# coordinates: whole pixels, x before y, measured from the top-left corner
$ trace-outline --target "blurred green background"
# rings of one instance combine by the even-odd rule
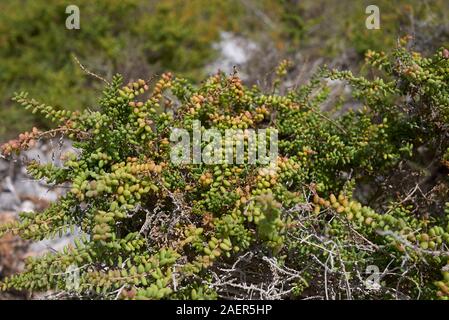
[[[53,105],[70,109],[95,108],[96,99],[103,85],[100,81],[87,75],[74,61],[72,54],[76,55],[82,64],[91,71],[108,78],[117,72],[122,73],[126,79],[147,78],[154,74],[169,70],[196,82],[201,81],[208,71],[207,66],[220,57],[213,44],[219,42],[221,32],[227,31],[256,43],[262,53],[254,57],[263,60],[267,52],[275,52],[275,58],[302,56],[303,61],[328,63],[340,58],[344,67],[355,69],[360,68],[364,52],[369,49],[385,50],[393,46],[399,37],[405,34],[416,34],[416,50],[429,51],[449,43],[449,0],[424,1],[420,0],[379,1],[275,0],[119,0],[99,1],[77,0],[12,0],[0,2],[0,143],[35,125],[46,128],[46,121],[14,105],[10,99],[14,91],[29,91],[31,96]],[[375,4],[381,9],[381,30],[368,30],[365,26],[365,7],[370,4]],[[69,30],[64,26],[67,15],[64,11],[68,5],[76,5],[80,8],[81,30]],[[252,78],[263,77],[262,70],[250,68]],[[264,64],[271,68],[270,62],[250,60],[247,64]]]

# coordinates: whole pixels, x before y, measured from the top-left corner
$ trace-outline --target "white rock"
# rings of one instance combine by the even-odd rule
[[[219,70],[229,73],[233,73],[233,67],[246,63],[249,59],[254,51],[258,48],[257,44],[245,38],[237,36],[229,32],[223,32],[220,34],[221,40],[217,43],[213,44],[213,48],[219,52],[219,56],[216,61],[205,68],[212,74],[215,73]],[[244,78],[244,75],[238,74],[243,78]]]
[[[21,196],[26,196],[35,197],[39,199],[44,200],[51,202],[56,200],[58,196],[54,191],[50,191],[45,187],[39,184],[39,181],[33,180],[30,178],[26,179],[18,179],[15,184],[15,188],[17,193]]]
[[[2,159],[0,159],[0,172],[7,171],[9,168],[9,162],[6,161]]]
[[[35,210],[35,206],[33,202],[28,200],[25,200],[20,206],[20,211],[23,212],[33,212]]]
[[[4,193],[0,193],[0,211],[12,211],[16,210],[20,203],[13,193],[9,192],[2,192]]]

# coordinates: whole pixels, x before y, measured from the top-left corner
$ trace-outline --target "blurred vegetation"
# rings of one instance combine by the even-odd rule
[[[26,117],[22,112],[10,109],[10,98],[15,90],[27,88],[37,97],[49,97],[53,103],[72,109],[76,107],[89,107],[95,103],[95,93],[81,94],[88,88],[99,88],[100,83],[94,79],[87,77],[71,57],[73,53],[90,71],[107,76],[114,71],[119,71],[127,77],[160,72],[164,70],[174,70],[188,78],[196,78],[201,75],[201,68],[211,57],[212,50],[209,43],[218,39],[220,29],[233,29],[233,25],[223,17],[231,14],[229,2],[210,1],[206,7],[204,1],[152,1],[118,0],[93,2],[85,0],[76,1],[81,13],[81,27],[78,31],[65,29],[65,9],[70,3],[64,0],[36,1],[5,1],[0,4],[0,94],[3,107],[0,115],[3,134],[7,131],[16,132],[29,127],[31,121],[43,121],[37,118]]]
[[[221,31],[229,31],[251,39],[260,45],[260,50],[275,50],[280,56],[298,53],[310,60],[323,57],[329,61],[335,58],[344,56],[351,67],[357,68],[362,60],[364,52],[369,49],[378,50],[389,47],[403,34],[408,32],[415,33],[423,45],[420,51],[432,50],[446,43],[448,38],[447,15],[449,11],[449,2],[444,0],[426,1],[414,0],[386,1],[375,1],[381,12],[381,30],[369,30],[365,29],[365,7],[373,1],[345,1],[247,0],[218,1],[214,0],[124,0],[94,1],[80,0],[75,1],[55,0],[15,0],[0,2],[0,142],[34,125],[45,127],[45,120],[12,107],[10,99],[15,91],[26,90],[38,99],[43,98],[55,105],[69,109],[94,108],[95,98],[102,85],[99,81],[86,75],[74,61],[73,54],[89,70],[108,78],[116,72],[123,74],[127,81],[165,71],[172,71],[195,82],[205,76],[205,66],[218,57],[211,44],[219,40]],[[66,15],[65,8],[71,4],[77,4],[81,13],[81,30],[66,30],[65,25]]]

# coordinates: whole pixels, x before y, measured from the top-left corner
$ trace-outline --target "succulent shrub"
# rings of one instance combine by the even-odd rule
[[[155,81],[139,79],[124,85],[121,75],[116,75],[104,90],[97,111],[86,110],[77,112],[57,109],[29,98],[27,93],[18,93],[14,99],[17,103],[54,121],[58,127],[49,131],[33,130],[1,146],[4,156],[13,157],[39,140],[59,133],[73,141],[74,151],[63,155],[63,166],[32,161],[27,170],[36,179],[43,179],[51,186],[67,187],[68,192],[44,211],[20,213],[20,220],[0,226],[0,235],[10,233],[36,241],[78,230],[74,242],[63,250],[27,259],[24,272],[2,279],[1,290],[58,291],[72,297],[107,299],[303,298],[308,297],[347,299],[449,298],[449,205],[447,199],[449,88],[449,51],[443,48],[428,58],[406,48],[406,41],[402,40],[399,47],[390,53],[368,51],[366,61],[373,69],[371,78],[358,77],[347,71],[322,69],[303,87],[281,90],[277,79],[274,92],[263,92],[256,86],[247,88],[236,74],[217,73],[196,86],[167,72]],[[279,155],[270,167],[259,164],[238,164],[172,163],[171,155],[174,145],[169,136],[175,127],[192,131],[196,120],[200,121],[202,130],[214,128],[222,132],[227,129],[257,129],[278,130]],[[332,97],[329,79],[343,81],[351,88],[351,96]],[[78,274],[77,286],[67,287],[67,277],[74,272]],[[283,77],[290,63],[283,61],[276,72]],[[429,167],[441,176],[429,178]],[[331,98],[332,109],[322,107]]]
[[[25,0],[21,1],[1,1],[0,7],[0,92],[2,107],[0,111],[0,141],[5,140],[34,125],[48,129],[48,123],[42,118],[13,107],[9,100],[13,92],[28,87],[31,95],[37,99],[51,100],[55,106],[62,106],[72,111],[81,107],[94,107],[100,84],[86,77],[71,57],[74,53],[83,65],[100,74],[108,74],[109,70],[116,70],[128,78],[151,73],[174,72],[178,75],[199,81],[204,77],[205,68],[216,56],[212,44],[219,40],[220,31],[231,31],[250,39],[269,51],[261,54],[265,58],[275,51],[283,58],[286,53],[297,54],[299,49],[306,62],[325,56],[329,60],[349,55],[351,67],[357,68],[367,49],[380,49],[395,43],[398,32],[411,29],[419,38],[423,49],[432,50],[448,42],[449,34],[445,14],[448,10],[448,2],[443,0],[424,2],[417,0],[396,1],[376,0],[382,15],[381,30],[368,30],[362,27],[366,20],[365,7],[372,3],[368,1],[355,2],[348,0],[331,3],[324,1],[269,0],[251,1],[232,0],[228,1],[208,0],[185,1],[173,0],[111,0],[106,3],[78,0],[76,4],[80,10],[81,26],[80,30],[68,30],[65,26],[67,1],[61,0],[39,1]],[[264,58],[260,64],[272,66],[269,60]],[[259,74],[269,71],[259,67]],[[359,53],[355,58],[351,51]],[[256,64],[252,59],[251,68]]]

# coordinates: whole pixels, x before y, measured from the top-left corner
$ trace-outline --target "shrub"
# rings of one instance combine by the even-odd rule
[[[0,235],[8,232],[36,241],[79,229],[75,242],[62,251],[28,259],[24,272],[4,279],[0,286],[3,290],[13,288],[34,291],[58,290],[75,297],[140,299],[285,298],[318,296],[324,298],[449,298],[448,258],[449,228],[449,205],[444,206],[448,178],[428,180],[418,165],[428,164],[429,153],[442,173],[448,161],[449,50],[442,49],[429,58],[407,50],[404,44],[391,53],[367,52],[367,62],[378,69],[373,79],[353,76],[352,72],[322,69],[303,87],[280,94],[276,80],[275,92],[263,93],[258,87],[246,88],[236,73],[229,76],[219,73],[209,78],[197,88],[167,72],[153,85],[151,81],[139,80],[123,86],[121,76],[117,75],[106,88],[99,103],[99,111],[62,111],[28,98],[26,93],[18,93],[14,99],[23,106],[52,119],[59,127],[43,132],[36,129],[2,146],[4,155],[12,156],[35,141],[58,133],[72,139],[76,152],[65,154],[63,166],[30,162],[29,173],[53,186],[69,186],[69,191],[44,212],[20,214],[20,221],[0,226]],[[278,129],[279,154],[273,167],[245,164],[175,164],[170,162],[172,128],[193,130],[193,120],[201,120],[202,129]],[[325,79],[344,80],[352,87],[351,103],[360,107],[342,112],[345,96],[332,101],[333,109],[324,113],[321,108],[331,93]],[[67,289],[66,280],[70,270],[79,272],[79,287]],[[366,281],[373,266],[380,270],[378,287]],[[281,78],[290,63],[283,62],[277,72]],[[357,190],[377,187],[368,197]]]
[[[417,0],[397,1],[376,1],[380,8],[382,16],[381,30],[369,30],[363,28],[366,18],[365,9],[370,1],[341,1],[334,3],[327,1],[298,1],[288,0],[238,1],[199,0],[190,2],[173,0],[111,0],[107,2],[77,1],[81,16],[81,29],[68,31],[65,26],[67,0],[40,1],[24,0],[20,1],[1,1],[0,6],[0,92],[2,107],[0,111],[0,142],[34,125],[47,129],[48,121],[12,107],[10,98],[14,91],[27,87],[34,98],[50,101],[56,106],[61,105],[70,110],[75,110],[80,107],[94,107],[97,94],[101,87],[90,79],[82,76],[83,72],[71,58],[74,53],[88,69],[107,75],[109,70],[117,70],[127,78],[136,77],[141,74],[158,73],[169,70],[181,76],[198,81],[204,77],[205,68],[215,57],[212,43],[219,40],[220,31],[230,31],[246,37],[260,44],[263,68],[259,67],[256,76],[271,72],[272,66],[268,57],[278,51],[282,59],[287,51],[293,55],[300,52],[306,62],[324,56],[329,60],[346,56],[347,63],[356,68],[367,49],[380,49],[395,43],[399,31],[417,33],[421,48],[433,51],[436,43],[439,47],[448,41],[448,31],[445,14],[448,10],[448,1],[436,0],[429,3]],[[355,51],[359,54],[355,58],[351,51]],[[257,65],[253,60],[250,67]]]

